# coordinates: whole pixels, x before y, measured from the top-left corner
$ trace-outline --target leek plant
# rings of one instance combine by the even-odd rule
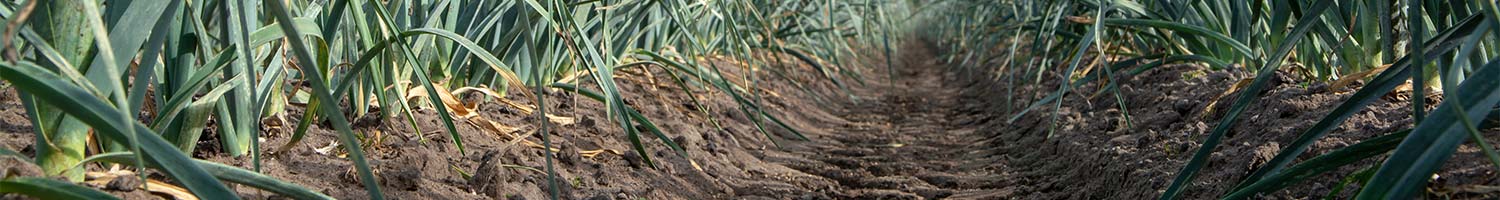
[[[1498,166],[1500,158],[1475,130],[1493,125],[1478,122],[1494,119],[1498,100],[1500,53],[1493,50],[1500,41],[1500,12],[1493,1],[1143,1],[1119,0],[1011,1],[953,1],[934,2],[948,12],[926,12],[919,18],[943,23],[929,23],[920,34],[951,47],[945,57],[960,67],[1007,72],[996,78],[1016,85],[1045,84],[1049,74],[1061,74],[1057,90],[1039,99],[1016,99],[1030,104],[1009,118],[1012,122],[1046,104],[1056,110],[1072,89],[1087,84],[1100,84],[1099,91],[1120,94],[1112,77],[1129,76],[1169,63],[1200,63],[1218,70],[1245,70],[1256,74],[1230,90],[1243,94],[1219,108],[1227,111],[1162,195],[1160,199],[1175,199],[1186,189],[1243,112],[1257,100],[1275,71],[1290,71],[1317,81],[1340,82],[1369,81],[1349,98],[1299,135],[1293,142],[1281,146],[1281,152],[1234,187],[1224,198],[1242,199],[1268,193],[1357,161],[1389,155],[1382,164],[1371,166],[1372,174],[1364,176],[1358,199],[1406,199],[1417,195],[1435,172],[1456,150],[1458,145],[1473,139]],[[1414,129],[1376,137],[1299,163],[1293,162],[1313,144],[1367,105],[1410,80],[1412,84]],[[1428,92],[1441,91],[1444,101],[1429,111],[1422,104]],[[1101,63],[1080,63],[1081,58],[1092,56]],[[983,65],[993,59],[1000,59],[1000,65]],[[1010,52],[990,51],[1009,46]],[[1128,108],[1121,107],[1122,113],[1128,119]]]
[[[464,88],[496,91],[487,100],[506,101],[518,93],[539,103],[552,91],[577,93],[605,103],[610,122],[627,132],[626,138],[640,155],[649,155],[642,138],[655,138],[679,156],[689,156],[671,137],[624,100],[614,72],[637,67],[661,68],[689,97],[704,92],[729,96],[770,140],[808,139],[776,117],[780,114],[762,108],[757,85],[763,77],[727,78],[719,70],[726,67],[772,71],[779,76],[796,76],[765,61],[788,56],[816,69],[819,77],[842,88],[867,81],[851,68],[860,64],[857,49],[878,47],[891,57],[893,40],[901,40],[912,2],[868,0],[744,1],[664,1],[646,0],[590,1],[318,0],[312,1],[242,0],[158,1],[16,0],[0,2],[0,19],[6,20],[4,64],[0,64],[0,80],[20,92],[37,136],[35,162],[50,175],[66,175],[68,182],[20,177],[0,177],[0,193],[18,193],[40,197],[93,198],[101,194],[87,187],[65,186],[81,180],[85,164],[110,163],[160,171],[199,197],[209,199],[236,199],[222,181],[242,184],[293,197],[311,199],[329,198],[321,194],[259,173],[262,150],[283,151],[299,144],[315,121],[331,124],[370,198],[381,199],[383,194],[363,154],[366,136],[352,131],[348,120],[373,115],[382,120],[415,124],[415,109],[436,109],[452,144],[461,154],[468,154],[458,128],[474,116],[467,109],[444,102],[448,94],[426,94]],[[230,166],[188,158],[199,151],[198,142],[212,132],[227,156],[252,158],[251,166]],[[261,147],[263,121],[297,118],[289,143],[273,148]],[[512,105],[536,117],[544,130],[549,117],[544,105]],[[306,105],[304,116],[284,116],[287,105]],[[792,131],[789,138],[771,134],[765,126],[778,126]],[[735,65],[722,65],[707,59],[724,55]],[[431,132],[412,126],[411,133]],[[699,104],[700,112],[716,113]],[[26,190],[20,188],[54,188],[49,190]]]

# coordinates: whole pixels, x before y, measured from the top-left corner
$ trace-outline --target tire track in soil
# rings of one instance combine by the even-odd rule
[[[815,126],[831,134],[816,138],[787,153],[800,158],[768,159],[794,169],[838,182],[831,190],[822,190],[824,196],[839,199],[994,199],[1009,196],[1008,190],[994,188],[1001,177],[987,168],[991,163],[983,155],[986,137],[975,133],[979,123],[972,123],[983,116],[974,112],[963,112],[959,110],[968,101],[962,93],[963,86],[955,70],[947,70],[928,44],[907,44],[901,63],[897,63],[894,84],[885,79],[871,78],[867,87],[854,89],[859,100],[834,105],[827,112],[843,119],[828,120],[842,123],[824,123]],[[887,70],[874,70],[884,77]]]

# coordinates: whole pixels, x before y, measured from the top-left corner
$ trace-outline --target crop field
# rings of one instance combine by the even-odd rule
[[[1500,1],[1215,0],[339,0],[0,0],[0,183],[0,199],[972,199],[1500,199],[1500,81]]]

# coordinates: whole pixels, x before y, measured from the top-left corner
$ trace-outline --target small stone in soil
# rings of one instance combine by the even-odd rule
[[[631,167],[635,168],[639,168],[644,165],[643,164],[643,158],[635,151],[626,151],[624,155],[625,160],[628,162]]]
[[[396,188],[412,191],[419,188],[423,178],[419,171],[411,169],[399,169],[392,172],[384,173],[386,179],[384,184]]]
[[[139,187],[142,182],[138,177],[130,176],[119,176],[110,181],[105,185],[105,189],[124,191],[132,191]]]
[[[41,168],[19,157],[11,156],[0,156],[0,175],[30,176],[41,176],[44,174]]]
[[[685,136],[678,136],[673,138],[673,141],[679,145],[683,145],[684,146],[689,145]]]
[[[558,148],[560,151],[556,154],[559,160],[563,164],[570,165],[574,165],[580,162],[582,156],[577,153],[579,152],[573,149],[576,147],[568,146],[562,146]]]

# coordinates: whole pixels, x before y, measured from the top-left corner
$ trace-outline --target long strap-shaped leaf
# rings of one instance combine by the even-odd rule
[[[768,113],[758,105],[744,98],[741,93],[748,93],[748,90],[730,83],[722,78],[724,76],[713,74],[697,75],[701,79],[706,79],[714,86],[725,92],[742,105],[742,112],[748,116],[752,116],[759,115],[772,121],[781,127],[789,131],[798,139],[805,141],[810,140],[806,136],[796,129],[786,124],[777,118]],[[685,64],[673,60],[652,52],[640,51],[639,53],[650,57],[655,61],[678,69],[684,71],[692,72],[691,68]],[[761,130],[769,139],[770,135],[763,130]],[[705,76],[707,75],[715,75],[713,76]],[[761,126],[757,123],[757,127]]]
[[[664,134],[658,127],[642,114],[636,110],[627,106],[626,112],[631,118],[640,123],[645,128],[656,136],[666,145],[681,156],[687,158],[686,152],[681,146]],[[559,88],[568,91],[577,93],[594,100],[601,102],[605,101],[605,97],[597,92],[591,90],[579,88],[573,85],[564,83],[553,83],[547,87]]]
[[[273,177],[240,168],[209,161],[194,159],[195,163],[219,179],[261,189],[290,197],[294,199],[333,199],[333,198],[304,187],[277,179]],[[94,161],[101,161],[114,163],[131,164],[136,164],[132,158],[134,153],[122,152],[95,155],[85,159],[81,163],[86,163]]]
[[[392,45],[399,45],[400,39],[425,35],[436,36],[456,42],[488,65],[510,84],[519,86],[523,85],[517,75],[497,57],[490,54],[477,44],[454,33],[445,30],[428,28],[422,28],[405,31],[396,36],[381,41],[369,48],[351,65],[348,74],[359,74],[369,69],[370,63]],[[331,96],[343,98],[351,90],[355,80],[361,76],[345,76],[334,85],[334,92]],[[287,144],[296,144],[301,140],[303,131],[299,130]],[[531,95],[526,88],[522,87],[511,88],[527,95]],[[459,138],[456,131],[450,131],[450,137]],[[462,144],[455,138],[455,144],[462,150]],[[290,146],[284,146],[279,149],[286,149]],[[444,120],[447,122],[452,120]]]
[[[1268,192],[1283,188],[1334,169],[1371,157],[1381,155],[1389,151],[1404,138],[1409,135],[1410,129],[1399,132],[1364,140],[1356,144],[1310,159],[1305,162],[1289,168],[1284,172],[1273,175],[1248,185],[1227,195],[1222,199],[1246,199],[1253,195],[1264,192]]]
[[[1465,126],[1458,122],[1463,115],[1472,118],[1483,118],[1496,103],[1500,101],[1500,62],[1490,62],[1459,86],[1457,93],[1448,95],[1454,98],[1439,104],[1438,108],[1433,111],[1424,122],[1419,124],[1388,159],[1382,164],[1380,170],[1365,184],[1357,199],[1400,199],[1412,197],[1430,180],[1431,176],[1456,150],[1457,146],[1468,139]],[[1457,102],[1462,102],[1466,104],[1461,106]]]
[[[375,7],[374,10],[380,20],[385,22],[386,28],[406,34],[414,34],[410,31],[416,31],[429,30],[427,32],[457,41],[466,48],[471,49],[479,49],[478,45],[461,37],[454,33],[440,30],[436,32],[430,31],[435,29],[425,28],[408,31],[404,30],[404,27],[395,25],[395,20],[391,14],[383,7]],[[453,140],[452,141],[462,155],[467,151],[463,144],[461,136],[458,132],[456,127],[453,123],[453,118],[444,106],[434,106],[434,107]],[[436,91],[434,83],[431,79],[430,72],[421,67],[417,67],[410,71],[415,73],[420,85],[429,91]],[[407,62],[414,62],[420,58],[416,55],[420,53],[421,48],[414,49],[408,46],[401,45],[397,45],[400,53],[408,58]],[[498,71],[505,67],[499,60],[488,54],[481,54],[490,58],[480,57]],[[517,84],[519,79],[512,73],[510,74],[504,74],[508,79],[512,80],[511,84]],[[407,43],[404,37],[395,37],[394,39],[400,44],[405,44]],[[430,95],[429,100],[433,102],[440,102],[438,95]],[[416,45],[421,46],[426,41],[419,38]],[[525,93],[524,87],[519,87]],[[376,0],[371,3],[379,4]],[[473,51],[475,52],[488,52],[486,51]],[[479,53],[475,53],[475,55],[482,55]]]
[[[142,124],[134,121],[124,121],[126,114],[116,110],[103,100],[94,96],[83,89],[32,63],[22,62],[0,64],[0,77],[15,84],[16,88],[31,94],[43,101],[56,105],[69,105],[75,109],[59,109],[77,118],[94,128],[95,132],[117,141],[127,138],[127,133],[132,133],[139,142],[139,149],[145,156],[146,162],[158,164],[161,169],[200,198],[211,199],[239,199],[236,195],[202,169],[193,165],[178,164],[191,162],[190,158]],[[133,131],[122,131],[129,129]]]
[[[114,2],[107,8],[111,16],[104,19],[109,26],[107,35],[110,54],[100,54],[94,58],[92,63],[85,73],[89,80],[100,86],[104,96],[113,95],[115,91],[108,88],[116,88],[120,83],[107,82],[106,80],[117,80],[126,71],[119,71],[109,72],[111,66],[118,66],[128,62],[137,55],[137,50],[141,48],[147,38],[142,36],[149,35],[162,15],[173,1],[159,1],[137,0],[135,1],[126,1]]]
[[[1260,97],[1259,93],[1264,87],[1276,70],[1298,41],[1303,38],[1309,30],[1322,20],[1316,20],[1333,2],[1333,0],[1320,0],[1303,14],[1286,40],[1281,43],[1275,53],[1260,67],[1257,75],[1251,85],[1244,89],[1236,100],[1231,108],[1203,142],[1200,148],[1178,174],[1172,183],[1159,198],[1163,200],[1175,199],[1195,177],[1196,173],[1201,169],[1219,143],[1222,138],[1233,126],[1242,112],[1256,99]]]
[[[119,199],[107,193],[87,187],[82,186],[59,180],[39,177],[22,177],[18,178],[0,180],[0,194],[13,193],[21,194],[40,199],[91,199],[96,200]]]
[[[362,151],[361,144],[353,133],[348,120],[344,116],[338,108],[337,102],[331,101],[319,101],[320,105],[328,109],[321,109],[339,133],[339,138],[349,153],[349,157],[354,163],[361,181],[371,199],[384,199],[379,187]],[[265,5],[282,27],[289,35],[303,35],[294,24],[293,19],[281,1],[267,1]],[[301,66],[317,66],[310,58],[315,58],[305,43],[303,43],[300,37],[288,37],[287,40],[298,59],[296,59]],[[330,100],[334,99],[330,93],[329,87],[322,77],[315,74],[309,74],[305,76],[313,88],[312,93],[319,99]],[[303,70],[304,73],[311,73],[310,70]]]
[[[1107,25],[1142,26],[1165,29],[1193,34],[1207,37],[1229,45],[1236,51],[1247,58],[1256,58],[1255,53],[1248,46],[1221,33],[1215,32],[1202,27],[1174,22],[1158,20],[1144,19],[1133,19],[1109,18],[1101,21]]]
[[[1322,119],[1301,134],[1294,141],[1283,147],[1281,152],[1241,183],[1241,188],[1266,176],[1275,174],[1303,153],[1315,142],[1337,127],[1360,109],[1402,84],[1411,76],[1410,63],[1410,57],[1418,54],[1412,54],[1399,60],[1386,70],[1357,91]],[[1469,37],[1482,37],[1481,33],[1489,28],[1480,29],[1482,18],[1471,17],[1459,26],[1440,36],[1427,43],[1425,57],[1436,57],[1452,50],[1460,43],[1444,42],[1446,41],[1462,41]]]
[[[1089,47],[1091,47],[1097,38],[1103,27],[1103,23],[1094,23],[1078,45],[1071,58],[1070,65],[1066,69],[1062,75],[1063,82],[1056,93],[1059,98],[1054,104],[1053,110],[1059,110],[1070,88],[1073,80],[1069,77],[1073,74],[1078,66],[1079,66]],[[1061,114],[1054,112],[1051,119],[1046,138],[1052,138],[1056,130],[1056,122]],[[1103,6],[1096,14],[1095,20],[1101,18],[1113,8],[1109,6]]]

